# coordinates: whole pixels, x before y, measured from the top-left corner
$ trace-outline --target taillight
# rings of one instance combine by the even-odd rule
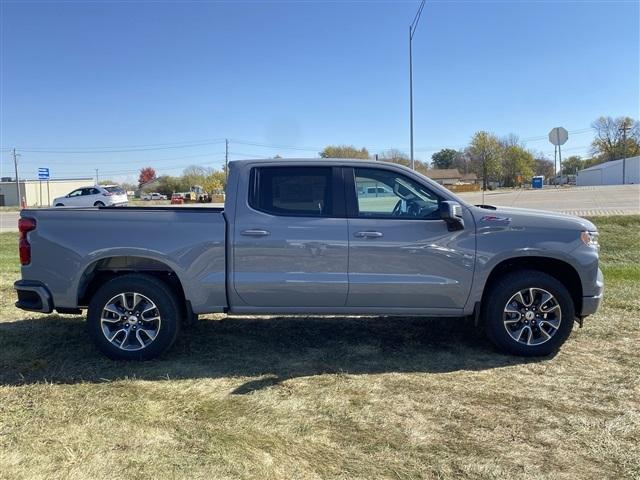
[[[27,238],[27,233],[35,229],[36,227],[36,220],[28,217],[24,217],[19,219],[18,224],[18,228],[20,233],[19,244],[19,253],[20,261],[22,265],[28,265],[31,260],[31,247],[29,242]]]
[[[113,195],[114,194],[110,192],[107,192],[103,193],[103,196],[107,196],[108,197]]]

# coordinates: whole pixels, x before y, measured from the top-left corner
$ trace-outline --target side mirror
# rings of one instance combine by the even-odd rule
[[[442,201],[440,204],[440,214],[441,218],[446,222],[449,231],[454,231],[464,229],[464,221],[462,215],[462,209],[461,205],[457,202],[453,201]]]

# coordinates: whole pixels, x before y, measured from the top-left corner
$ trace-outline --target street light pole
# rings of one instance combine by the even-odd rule
[[[413,129],[413,103],[412,70],[412,30],[410,26],[409,33],[409,66],[410,74],[409,76],[410,90],[410,152],[411,166],[414,171],[415,169],[414,152]]]
[[[412,63],[412,40],[420,18],[426,0],[422,0],[414,19],[409,29],[409,66],[410,108],[410,150],[411,168],[415,171],[414,146],[413,117],[413,86]]]

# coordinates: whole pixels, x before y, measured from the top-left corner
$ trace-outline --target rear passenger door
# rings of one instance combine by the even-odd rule
[[[340,168],[327,166],[295,166],[256,166],[251,169],[247,188],[238,192],[233,238],[233,284],[235,292],[246,307],[274,308],[284,310],[299,307],[343,307],[346,302],[348,287],[348,245],[347,222],[344,211],[344,190],[342,185]]]

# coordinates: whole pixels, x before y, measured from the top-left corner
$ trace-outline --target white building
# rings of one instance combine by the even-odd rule
[[[19,206],[23,198],[27,206],[48,206],[53,198],[65,195],[76,189],[81,187],[94,185],[95,180],[91,178],[69,179],[52,179],[48,181],[30,180],[20,180],[20,195],[22,198],[18,198],[16,181],[9,178],[3,178],[0,182],[0,206]]]
[[[596,165],[577,172],[576,181],[577,186],[610,185],[618,185],[623,183],[623,160],[620,159]],[[640,184],[640,156],[626,158],[624,169],[625,184]]]

